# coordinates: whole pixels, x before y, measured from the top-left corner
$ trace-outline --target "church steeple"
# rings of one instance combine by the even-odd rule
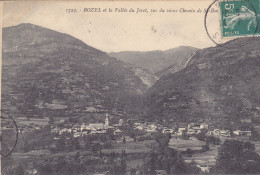
[[[108,114],[107,112],[105,122],[105,126],[109,126],[109,121]]]

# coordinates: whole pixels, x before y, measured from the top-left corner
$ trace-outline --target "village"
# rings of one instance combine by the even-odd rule
[[[51,135],[52,135],[54,140],[58,140],[64,135],[70,136],[70,138],[81,138],[85,136],[100,136],[113,135],[115,139],[119,141],[127,138],[131,140],[130,138],[135,139],[142,136],[148,136],[144,139],[151,139],[154,133],[170,134],[172,138],[176,138],[185,139],[193,138],[200,134],[207,136],[213,136],[224,140],[228,138],[235,138],[242,137],[246,139],[250,140],[252,135],[252,131],[239,129],[233,131],[224,129],[215,128],[214,126],[210,126],[206,123],[190,123],[185,126],[183,125],[180,127],[167,127],[161,124],[154,122],[148,122],[140,120],[130,119],[124,121],[121,117],[116,124],[114,121],[112,125],[109,118],[109,114],[104,114],[104,118],[103,122],[95,123],[76,123],[64,124],[65,122],[63,119],[55,123],[50,124],[48,118],[40,119],[31,119],[19,118],[17,123],[18,127],[17,130],[20,134],[40,131],[42,129],[48,127]],[[6,130],[12,130],[14,127],[10,121],[1,129]]]
[[[74,123],[63,119],[52,121],[48,118],[40,119],[33,119],[19,118],[17,124],[19,133],[22,137],[33,134],[37,135],[37,133],[45,133],[49,139],[49,143],[44,146],[33,146],[26,148],[27,143],[21,144],[21,151],[38,152],[42,155],[43,153],[47,155],[51,153],[56,155],[63,154],[70,152],[80,151],[89,154],[93,154],[99,157],[102,154],[109,155],[114,153],[114,151],[118,154],[124,150],[127,154],[134,155],[137,153],[147,154],[151,149],[155,143],[155,138],[156,134],[168,135],[170,138],[169,147],[174,149],[181,153],[185,162],[190,163],[194,160],[202,172],[209,172],[210,167],[214,166],[216,162],[215,156],[217,155],[218,148],[225,140],[230,139],[251,140],[252,134],[250,130],[233,130],[233,131],[212,126],[206,123],[197,123],[179,124],[179,128],[175,126],[169,127],[169,123],[165,124],[155,122],[145,121],[138,119],[131,119],[125,120],[121,117],[118,117],[116,121],[111,114],[105,113],[99,122]],[[15,129],[11,122],[7,122],[3,130],[10,130]],[[136,160],[132,160],[127,163],[128,168],[139,166],[137,164],[133,164],[132,161],[139,162]]]
[[[178,127],[167,127],[162,124],[159,124],[155,122],[148,122],[137,120],[130,120],[124,121],[122,118],[118,120],[118,123],[111,124],[109,120],[109,115],[105,113],[104,118],[104,122],[94,123],[68,124],[64,124],[64,119],[56,123],[51,125],[50,133],[55,135],[54,139],[59,139],[59,137],[65,133],[70,134],[75,138],[83,137],[89,135],[105,135],[113,133],[118,138],[122,138],[128,134],[125,131],[125,127],[130,128],[135,131],[140,131],[141,135],[147,134],[151,134],[159,132],[165,134],[169,134],[173,137],[181,137],[185,135],[190,136],[194,136],[201,133],[203,131],[206,135],[210,136],[230,138],[234,137],[243,136],[249,138],[253,135],[250,130],[236,130],[232,131],[213,127],[205,123],[190,123],[186,126]],[[43,128],[47,126],[49,122],[48,118],[40,119],[29,119],[19,118],[18,123],[18,132],[21,133],[32,132],[36,132]],[[3,128],[3,130],[9,130],[13,128],[12,124],[6,124]]]
[[[227,140],[236,139],[247,141],[252,140],[252,131],[243,129],[232,130],[217,128],[206,123],[178,123],[179,127],[174,124],[171,128],[169,123],[165,124],[137,119],[129,119],[125,120],[121,117],[115,118],[110,114],[104,113],[99,122],[85,122],[80,123],[76,122],[69,122],[65,119],[60,119],[52,121],[49,118],[37,119],[18,118],[17,123],[17,129],[20,137],[24,138],[29,136],[45,134],[46,138],[46,144],[38,145],[30,140],[24,139],[24,143],[18,143],[19,150],[32,154],[37,154],[34,156],[48,156],[52,154],[56,156],[70,153],[73,154],[90,155],[94,156],[87,159],[97,159],[108,162],[107,158],[112,154],[119,156],[121,152],[126,152],[129,156],[127,163],[127,172],[139,166],[140,156],[148,154],[156,142],[155,138],[158,134],[170,136],[169,147],[178,151],[182,156],[183,160],[187,163],[195,162],[200,171],[206,173],[210,172],[210,169],[216,165],[216,158],[219,146]],[[9,131],[14,129],[14,125],[10,121],[6,121],[3,131]],[[15,153],[21,160],[24,153]],[[131,160],[130,157],[135,155],[139,158]],[[30,171],[37,171],[33,167]],[[258,146],[258,141],[254,143]]]
[[[198,123],[190,123],[185,127],[173,128],[165,127],[164,125],[153,122],[138,121],[133,123],[130,119],[125,124],[123,119],[119,119],[118,123],[110,125],[108,114],[107,113],[105,119],[103,123],[91,123],[85,124],[87,123],[77,124],[74,125],[70,128],[65,128],[55,127],[51,129],[51,133],[56,133],[58,137],[64,133],[68,133],[72,134],[74,138],[82,137],[88,135],[106,135],[107,133],[112,131],[114,135],[119,136],[125,136],[124,129],[125,126],[131,126],[133,130],[137,130],[142,131],[142,133],[150,134],[158,132],[165,134],[171,134],[172,137],[180,137],[184,135],[193,136],[201,133],[202,130],[206,131],[206,135],[210,135],[218,137],[229,137],[244,136],[250,138],[252,134],[250,130],[236,130],[232,131],[223,129],[214,128],[210,128],[208,124],[204,123],[196,124]],[[35,129],[39,129],[39,127],[35,127]]]

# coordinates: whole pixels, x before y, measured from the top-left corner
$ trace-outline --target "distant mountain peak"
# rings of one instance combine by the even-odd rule
[[[15,26],[7,27],[3,28],[3,32],[6,34],[2,36],[5,41],[3,44],[3,52],[7,51],[11,49],[11,51],[19,49],[28,49],[28,47],[38,47],[38,46],[54,44],[59,45],[63,45],[68,44],[78,48],[90,50],[97,53],[98,52],[101,54],[105,54],[105,53],[88,45],[80,40],[76,38],[64,33],[58,32],[54,30],[39,26],[34,24],[28,23],[22,23]]]
[[[121,61],[126,62],[141,68],[150,72],[158,76],[164,75],[164,71],[166,71],[171,68],[171,71],[174,72],[181,70],[184,66],[186,62],[189,57],[189,55],[199,49],[187,46],[181,46],[176,48],[170,49],[164,51],[158,50],[149,51],[145,52],[137,51],[126,51],[110,53],[109,55],[116,58]]]

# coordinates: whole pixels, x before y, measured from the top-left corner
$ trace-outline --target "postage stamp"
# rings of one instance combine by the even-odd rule
[[[258,24],[260,23],[260,0],[240,0],[238,1],[221,1],[220,4],[221,26],[221,33],[223,38],[225,37],[246,36],[250,36],[259,35],[260,33],[260,28]]]

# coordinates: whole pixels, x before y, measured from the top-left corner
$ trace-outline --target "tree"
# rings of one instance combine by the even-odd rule
[[[184,130],[182,133],[182,139],[187,140],[189,139],[189,137],[187,133],[187,130]]]
[[[254,144],[250,142],[246,142],[244,145],[245,149],[253,151],[255,151],[255,145]]]
[[[157,133],[154,137],[154,138],[157,142],[159,145],[159,147],[164,148],[168,146],[170,139],[170,134],[165,134]]]
[[[122,158],[120,164],[120,169],[122,174],[125,174],[126,172],[126,163],[125,158]]]
[[[194,151],[192,149],[188,148],[187,148],[186,152],[189,156],[190,158],[194,153]]]
[[[156,134],[154,138],[157,142],[158,144],[154,146],[151,152],[144,158],[144,162],[143,166],[138,169],[138,171],[144,174],[152,174],[150,175],[156,174],[156,170],[165,170],[167,174],[173,174],[178,173],[176,174],[189,173],[197,173],[200,171],[196,166],[185,163],[180,154],[174,149],[168,147],[170,136],[166,134]]]
[[[243,148],[244,146],[243,142],[236,140],[226,140],[223,145],[222,144],[218,152],[217,160],[216,164],[217,170],[222,171],[224,172],[222,173],[238,173],[242,170],[240,170],[241,165],[240,158],[243,152]]]
[[[255,145],[249,142],[244,143],[244,142],[237,140],[226,140],[221,146],[218,152],[217,160],[215,170],[218,173],[230,174],[237,173],[260,173],[260,166],[259,168],[260,160],[260,156],[254,151],[255,147]]]
[[[196,138],[201,141],[205,141],[206,137],[207,130],[206,129],[202,129],[200,133],[196,135]]]
[[[131,167],[130,174],[131,175],[136,175],[136,169],[132,168]]]
[[[256,131],[254,127],[251,127],[250,130],[251,131],[251,135],[250,139],[253,140],[259,140],[260,136],[260,134]]]
[[[155,170],[157,169],[157,162],[158,158],[157,157],[157,152],[156,154],[153,148],[152,151],[147,155],[143,158],[144,162],[145,163],[141,165],[143,166],[139,166],[138,164],[138,169],[141,174],[149,174],[154,175],[156,174]]]
[[[20,163],[19,165],[11,168],[7,168],[7,169],[2,168],[2,172],[0,173],[11,175],[24,175],[25,173],[25,171],[22,165]]]
[[[91,146],[91,149],[93,153],[97,153],[99,151],[100,152],[102,148],[101,144],[97,142],[95,143]]]
[[[109,128],[108,130],[107,128],[107,135],[109,136],[110,140],[115,140],[114,130]]]
[[[93,139],[92,138],[89,134],[88,136],[85,136],[85,148],[90,149],[91,147],[91,143]]]
[[[20,163],[16,170],[16,174],[19,175],[24,175],[25,173],[24,169]]]
[[[156,164],[157,158],[157,156],[154,151],[152,151],[149,158],[150,159],[147,165],[149,167],[147,167],[150,174],[155,174],[155,172],[157,165],[156,166],[157,162]]]
[[[53,116],[49,116],[49,124],[53,124],[54,122],[54,117]]]
[[[64,139],[66,138],[62,137],[57,141],[57,142],[56,146],[58,150],[63,151],[64,151],[65,147],[65,140]]]
[[[41,175],[45,175],[46,174],[50,175],[54,173],[53,172],[52,166],[48,161],[47,163],[40,165],[38,169],[38,173]]]
[[[248,150],[246,150],[243,155],[241,159],[243,160],[242,169],[242,171],[240,172],[247,174],[259,174],[260,172],[260,166],[259,168],[260,162],[260,157],[256,152]]]
[[[78,139],[73,139],[72,142],[72,146],[73,146],[75,150],[79,150],[80,149],[80,145]]]
[[[29,149],[29,144],[27,139],[25,139],[23,147],[23,151],[26,152],[28,152],[30,148]]]
[[[12,154],[11,154],[7,156],[2,156],[1,159],[1,163],[2,169],[4,167],[8,167],[13,165],[14,159]]]
[[[79,151],[75,154],[75,158],[74,156],[76,162],[79,162],[80,160],[80,152]]]
[[[209,151],[210,147],[209,149],[209,144],[205,143],[207,144],[202,146],[202,150],[203,152],[208,151]]]
[[[209,144],[219,145],[221,142],[220,138],[216,137],[211,135],[212,136],[207,136],[206,139],[206,143]]]

